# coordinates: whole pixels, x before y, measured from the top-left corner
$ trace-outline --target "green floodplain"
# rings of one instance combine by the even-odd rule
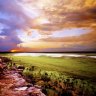
[[[96,77],[96,59],[84,58],[65,58],[63,57],[59,58],[55,58],[42,56],[38,57],[24,56],[14,56],[12,57],[13,61],[14,61],[18,64],[21,64],[27,67],[34,66],[36,66],[37,70],[42,69],[40,70],[49,71],[55,71],[59,72],[63,74],[64,73],[71,75],[75,75],[83,77],[84,76],[89,78],[93,78],[95,81]]]
[[[63,74],[70,76],[76,77],[79,78],[92,79],[90,80],[95,81],[96,79],[96,58],[82,57],[69,57],[65,56],[59,57],[41,56],[17,56],[11,55],[14,53],[9,53],[11,54],[5,54],[5,56],[7,56],[11,58],[17,65],[23,65],[28,68],[28,67],[33,66],[35,66],[36,71],[41,70],[49,72],[49,73],[52,72]],[[91,56],[96,56],[96,54],[87,54],[87,56],[93,55]],[[4,55],[3,53],[2,55]]]

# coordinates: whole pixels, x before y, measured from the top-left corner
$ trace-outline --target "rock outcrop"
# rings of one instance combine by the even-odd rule
[[[18,68],[16,69],[12,68],[14,69],[10,70],[6,67],[7,69],[7,71],[5,71],[5,65],[8,66],[5,64],[4,66],[1,58],[0,61],[1,59],[0,68],[0,76],[3,78],[0,78],[0,96],[46,96],[42,93],[41,88],[38,88],[34,86],[33,85],[28,83],[25,79],[24,76],[23,77],[20,73],[20,69],[18,72]]]

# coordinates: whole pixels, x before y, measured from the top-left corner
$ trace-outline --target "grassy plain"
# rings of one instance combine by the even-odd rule
[[[66,57],[62,57],[58,58],[43,56],[38,57],[26,56],[13,56],[11,57],[15,63],[19,65],[21,64],[25,66],[25,67],[36,66],[37,70],[41,70],[39,69],[43,70],[48,71],[58,72],[64,74],[70,75],[71,76],[75,76],[81,78],[89,78],[95,80],[96,80],[96,59],[90,58],[85,58],[81,57],[83,58],[77,57],[79,58],[70,57],[72,58]]]

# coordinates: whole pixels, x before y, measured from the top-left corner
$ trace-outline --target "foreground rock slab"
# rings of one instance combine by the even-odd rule
[[[2,75],[2,78],[0,80],[0,96],[46,96],[40,91],[42,90],[34,87],[36,86],[27,87],[28,83],[26,81],[23,77],[24,76],[22,76],[17,72],[13,70],[9,71],[7,71],[3,77]]]

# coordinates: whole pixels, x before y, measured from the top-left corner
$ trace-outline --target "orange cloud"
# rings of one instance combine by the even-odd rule
[[[14,48],[10,51],[12,52],[29,51],[51,48],[64,48],[71,47],[75,45],[87,45],[85,46],[90,45],[88,46],[89,48],[91,44],[94,47],[96,44],[96,31],[95,33],[96,27],[96,0],[54,0],[21,0],[15,2],[15,0],[11,1],[9,0],[4,3],[6,3],[1,9],[2,12],[5,11],[5,13],[15,14],[14,18],[18,18],[17,19],[6,21],[6,20],[4,21],[0,19],[1,23],[3,21],[4,24],[9,26],[12,30],[2,30],[6,33],[8,32],[9,35],[7,36],[9,37],[10,34],[9,33],[14,34],[11,32],[14,32],[16,36],[14,37],[10,36],[9,41],[14,41],[12,44],[16,41],[15,46],[16,47],[18,48],[11,47]],[[58,37],[58,38],[50,36],[51,35],[56,32],[62,30],[66,29],[75,28],[84,28],[94,30],[89,33],[84,34],[79,36],[63,37]],[[24,38],[24,36],[20,37],[22,34],[20,36],[20,32],[22,31],[22,32],[26,32],[29,37]],[[38,37],[33,36],[31,40],[31,37],[33,33],[37,31],[39,35]],[[1,36],[0,38],[1,40],[5,38]],[[18,35],[17,34],[16,30],[19,30]],[[17,42],[18,39],[22,40],[19,43],[19,41]],[[17,38],[15,41],[14,38]],[[9,3],[9,6],[5,6],[8,5]],[[7,38],[6,41],[8,41]],[[36,38],[35,40],[34,37]]]

